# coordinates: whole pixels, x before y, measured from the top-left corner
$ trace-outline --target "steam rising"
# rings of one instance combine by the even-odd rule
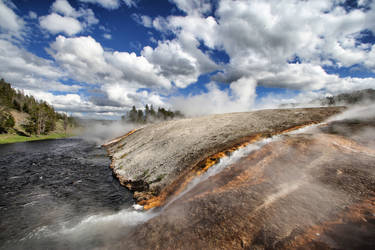
[[[102,245],[108,244],[108,242],[115,242],[121,239],[125,235],[131,231],[133,227],[146,221],[159,214],[151,210],[144,212],[136,210],[132,208],[127,208],[115,213],[106,213],[87,216],[77,223],[70,221],[60,222],[58,225],[44,226],[27,235],[22,241],[32,240],[37,245],[49,244],[49,242],[53,242],[66,245],[70,248],[83,248],[88,249]]]
[[[124,234],[129,233],[132,228],[137,225],[145,222],[153,217],[158,214],[151,211],[143,212],[128,208],[120,211],[114,214],[99,214],[90,216],[84,219],[76,225],[72,227],[63,226],[61,230],[57,232],[56,236],[61,237],[67,239],[71,242],[76,243],[80,242],[83,239],[88,239],[95,240],[96,237],[104,242],[111,240],[120,239]]]
[[[375,103],[371,103],[373,104],[365,105],[353,106],[344,112],[340,114],[329,119],[328,122],[337,121],[341,120],[352,119],[364,121],[370,120],[375,118]]]
[[[140,126],[135,124],[130,123],[126,123],[122,121],[94,121],[84,125],[83,131],[80,135],[83,139],[92,142],[96,143],[97,145],[101,145],[105,142],[116,137],[121,136],[134,129]]]

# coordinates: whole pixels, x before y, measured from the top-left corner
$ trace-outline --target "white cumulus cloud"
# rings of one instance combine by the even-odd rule
[[[63,33],[69,36],[75,35],[81,32],[86,28],[99,22],[99,20],[95,17],[94,12],[90,9],[85,9],[81,8],[78,10],[74,9],[67,0],[57,0],[52,4],[51,9],[52,13],[46,16],[41,16],[39,19],[40,26],[44,29],[48,31],[53,34]]]
[[[178,88],[183,88],[197,81],[200,74],[211,72],[219,67],[209,58],[209,56],[198,49],[199,43],[195,38],[190,36],[187,34],[183,34],[177,39],[158,43],[158,46],[154,49],[148,46],[144,47],[142,54],[145,57],[152,63],[159,68],[161,73],[167,78],[174,82]]]
[[[16,14],[12,8],[14,6],[9,6],[4,3],[3,0],[0,0],[0,31],[10,32],[8,34],[13,35],[19,37],[22,29],[24,26],[24,21]]]
[[[66,16],[76,16],[77,14],[76,10],[73,8],[67,0],[57,0],[52,4],[51,8],[53,12],[59,13]]]
[[[142,25],[148,28],[154,27],[153,26],[153,22],[152,18],[146,15],[139,15],[135,13],[133,14],[132,15],[133,20],[137,22],[137,23]]]
[[[97,4],[103,7],[103,8],[112,9],[116,9],[120,7],[122,2],[129,7],[136,7],[136,1],[132,0],[94,0],[79,0],[79,1],[88,3]]]
[[[37,17],[38,17],[36,13],[32,11],[29,11],[29,18],[33,19],[37,19]]]
[[[161,102],[161,96],[158,100],[153,93],[138,91],[141,88],[147,88],[156,91],[166,91],[171,88],[171,82],[161,73],[159,68],[150,63],[144,56],[138,56],[134,53],[114,51],[105,51],[99,42],[91,37],[83,37],[67,38],[61,35],[56,38],[56,41],[51,44],[49,52],[56,61],[72,79],[82,82],[100,85],[103,92],[107,95],[110,100],[118,102],[124,105],[141,104],[145,100],[149,99],[155,103]]]
[[[62,33],[64,33],[69,36],[74,35],[82,31],[84,29],[83,28],[80,22],[75,19],[71,17],[60,16],[59,14],[55,13],[51,13],[50,15],[46,16],[40,17],[40,23],[41,27],[47,30],[53,34]]]
[[[244,77],[252,78],[260,84],[265,86],[311,90],[339,88],[335,92],[343,91],[350,80],[327,74],[323,68],[326,64],[337,67],[350,67],[359,63],[373,70],[373,50],[364,44],[360,44],[360,32],[364,30],[373,30],[375,24],[369,20],[375,20],[375,3],[359,3],[368,6],[372,10],[356,9],[348,12],[335,1],[319,0],[314,1],[276,0],[266,0],[242,1],[224,0],[218,1],[215,16],[207,16],[212,6],[206,1],[193,1],[175,0],[177,7],[186,12],[187,16],[171,16],[167,18],[158,18],[154,20],[153,26],[163,32],[171,31],[178,36],[187,35],[204,43],[208,48],[225,51],[230,59],[229,63],[224,65],[223,70],[214,76],[213,80],[230,83]],[[293,64],[288,62],[297,56],[301,63]],[[332,84],[340,81],[342,84]]]
[[[2,69],[1,76],[3,78],[17,88],[22,89],[50,91],[76,91],[81,87],[75,85],[71,86],[65,85],[59,82],[60,78],[65,77],[61,70],[54,66],[53,62],[40,57],[38,57],[15,45],[8,41],[0,39],[0,68]]]
[[[190,95],[186,97],[173,97],[171,100],[173,107],[181,111],[188,116],[193,116],[209,114],[227,113],[234,112],[243,112],[251,110],[253,106],[256,95],[255,91],[256,83],[253,79],[245,78],[241,78],[231,84],[229,89],[224,90],[220,90],[215,83],[210,83],[206,85],[207,89],[207,92],[194,95]]]
[[[103,37],[108,40],[111,40],[112,39],[112,35],[107,33],[103,34]]]

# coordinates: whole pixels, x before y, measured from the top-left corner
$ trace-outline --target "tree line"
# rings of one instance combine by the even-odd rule
[[[321,106],[322,105],[326,105],[330,106],[339,105],[346,105],[350,104],[350,105],[363,103],[368,102],[374,102],[375,100],[375,90],[373,89],[365,89],[361,90],[355,91],[348,93],[344,93],[334,96],[328,96],[323,99],[320,99]]]
[[[56,120],[62,120],[65,132],[68,126],[75,126],[75,121],[73,117],[69,117],[65,114],[56,112],[53,107],[44,101],[38,101],[32,96],[25,95],[22,90],[16,90],[11,87],[11,84],[7,83],[4,79],[0,79],[0,133],[6,133],[14,129],[15,120],[10,111],[11,108],[28,114],[27,122],[22,125],[24,129],[27,133],[36,135],[47,134],[56,129]]]
[[[127,112],[127,114],[123,116],[122,115],[122,120],[129,122],[136,123],[146,123],[153,122],[159,120],[168,120],[176,118],[180,118],[184,117],[182,113],[179,111],[175,111],[167,110],[164,108],[160,107],[155,111],[153,105],[150,105],[146,104],[144,109],[138,109],[138,111],[134,105],[131,110]]]

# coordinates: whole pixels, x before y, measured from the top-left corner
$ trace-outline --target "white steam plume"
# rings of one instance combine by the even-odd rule
[[[364,105],[354,106],[345,111],[344,112],[329,119],[328,122],[343,120],[348,119],[365,120],[363,121],[368,120],[375,119],[375,103],[373,103],[368,105]]]
[[[92,142],[96,143],[97,145],[101,145],[107,141],[119,136],[121,136],[140,126],[132,123],[126,123],[122,121],[96,121],[84,126],[83,132],[80,135],[83,139]]]

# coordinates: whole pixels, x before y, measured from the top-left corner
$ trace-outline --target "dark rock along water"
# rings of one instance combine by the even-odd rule
[[[36,232],[47,227],[51,230],[58,230],[62,223],[66,226],[77,224],[83,218],[88,215],[106,212],[111,213],[129,207],[133,204],[132,194],[125,188],[121,186],[109,167],[110,162],[104,149],[96,147],[96,145],[80,139],[63,139],[57,140],[39,141],[0,145],[0,181],[1,185],[0,198],[0,249],[46,249],[85,248],[89,246],[100,246],[102,242],[97,238],[87,239],[73,243],[55,236],[44,237]],[[86,241],[91,241],[89,245]]]

